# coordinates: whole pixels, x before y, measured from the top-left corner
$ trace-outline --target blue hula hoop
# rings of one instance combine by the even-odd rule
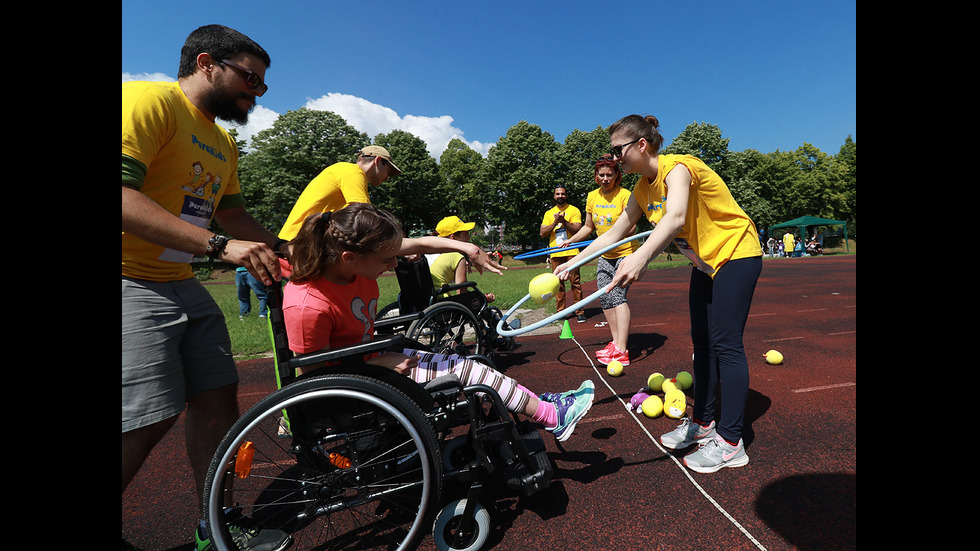
[[[518,308],[531,298],[530,293],[526,295],[507,311],[498,322],[496,329],[497,334],[506,337],[517,336],[535,330],[563,317],[572,312],[581,305],[587,304],[597,299],[609,290],[610,284],[586,297],[574,304],[565,308],[549,317],[527,326],[511,330],[503,328],[506,321]],[[616,242],[577,261],[568,267],[565,271],[574,269],[611,250],[625,243],[651,235],[652,229],[626,238]]]
[[[516,260],[521,260],[538,256],[542,256],[548,253],[556,250],[563,249],[570,251],[580,249],[592,243],[595,240],[588,240],[590,241],[577,242],[567,247],[555,246],[557,247],[550,247],[517,255],[513,257]]]

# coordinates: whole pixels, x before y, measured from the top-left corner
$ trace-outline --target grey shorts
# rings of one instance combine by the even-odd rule
[[[238,382],[237,370],[231,354],[230,339],[222,312],[204,286],[194,278],[179,281],[160,283],[122,277],[122,433],[158,422],[180,414],[184,410],[187,399],[199,393]]]
[[[601,256],[597,263],[597,272],[596,279],[598,288],[600,289],[611,282],[616,271],[617,266],[624,257],[617,258],[611,261]],[[600,305],[603,310],[608,310],[627,303],[626,296],[629,286],[625,288],[617,287],[600,296]]]

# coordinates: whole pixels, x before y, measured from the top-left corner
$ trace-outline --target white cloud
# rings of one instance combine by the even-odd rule
[[[427,144],[427,150],[437,160],[452,139],[457,138],[461,140],[474,150],[485,156],[494,143],[470,142],[463,138],[463,131],[453,126],[453,118],[447,115],[432,117],[412,115],[400,116],[394,110],[351,95],[338,93],[329,93],[318,98],[308,100],[304,107],[316,110],[332,111],[342,117],[352,126],[372,138],[380,133],[388,133],[397,128],[417,136]]]
[[[426,143],[428,151],[437,161],[452,139],[457,138],[485,157],[490,149],[496,143],[470,142],[463,138],[463,131],[453,126],[453,118],[447,115],[432,117],[412,115],[400,116],[394,110],[351,95],[338,93],[329,93],[316,99],[308,99],[304,107],[334,112],[343,118],[352,126],[372,138],[380,133],[388,133],[396,129],[403,130],[417,136]],[[240,139],[247,142],[260,131],[271,127],[278,118],[280,114],[259,104],[250,114],[247,125],[238,125],[229,121],[220,121],[223,127],[236,129]],[[138,74],[122,73],[122,82],[133,80],[162,81],[172,82],[176,80],[163,73],[142,73]]]
[[[154,81],[162,81],[173,82],[177,80],[163,73],[142,73],[134,74],[123,72],[122,75],[122,82],[133,81],[131,80]]]

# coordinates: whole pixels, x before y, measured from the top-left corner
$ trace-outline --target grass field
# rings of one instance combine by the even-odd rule
[[[239,308],[233,269],[221,269],[213,272],[206,286],[224,313],[231,338],[232,354],[241,359],[247,359],[263,355],[271,351],[271,346],[266,319],[258,319],[258,301],[252,295],[252,314],[241,321],[238,315]],[[490,273],[479,274],[475,270],[468,279],[477,283],[479,290],[485,293],[492,292],[496,298],[494,305],[505,312],[526,295],[529,281],[535,276],[548,271],[547,264],[543,262],[532,264],[525,261],[517,261],[505,256],[503,263],[508,269],[501,275]],[[378,281],[379,287],[378,310],[396,300],[399,289],[396,279],[392,273],[383,275]],[[649,263],[650,270],[676,267],[689,264],[686,259],[667,260],[666,255],[661,255]],[[583,283],[595,280],[596,264],[594,260],[580,268]],[[538,306],[529,301],[521,308],[548,308],[553,312],[554,302]],[[856,254],[853,240],[850,247],[850,254]],[[843,254],[843,246],[841,251],[827,251],[831,254]]]

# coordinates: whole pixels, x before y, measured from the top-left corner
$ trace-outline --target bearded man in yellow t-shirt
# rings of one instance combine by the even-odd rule
[[[583,223],[581,211],[567,202],[567,190],[562,184],[555,188],[553,198],[556,205],[545,212],[539,230],[540,237],[549,239],[549,247],[559,247],[579,231]],[[577,268],[568,272],[568,278],[571,288],[574,304],[582,300],[582,290],[579,269]],[[577,253],[577,249],[555,251],[549,255],[549,265],[552,272],[558,266]],[[564,309],[566,298],[565,283],[563,279],[556,293],[556,313]],[[585,309],[581,307],[575,311],[578,323],[586,322]]]
[[[223,315],[208,291],[196,279],[189,263],[194,255],[206,255],[215,260],[241,266],[268,285],[281,278],[275,248],[285,253],[284,244],[246,212],[237,175],[239,152],[233,139],[214,120],[220,118],[244,124],[257,99],[269,88],[263,81],[271,60],[265,50],[242,33],[219,25],[208,25],[191,32],[182,48],[177,82],[127,82],[122,85],[122,487],[124,492],[153,448],[185,411],[187,452],[197,483],[198,503],[202,503],[203,486],[214,450],[239,415],[237,396],[238,376]],[[279,530],[263,530],[248,536],[268,549],[284,549],[292,540]],[[237,239],[211,233],[208,228],[212,218]],[[202,521],[196,536],[199,550],[210,544]]]

